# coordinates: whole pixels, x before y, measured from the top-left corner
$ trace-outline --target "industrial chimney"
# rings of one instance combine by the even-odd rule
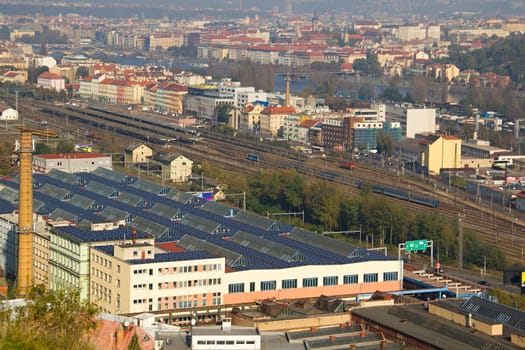
[[[25,296],[32,285],[33,281],[33,201],[32,166],[32,153],[33,149],[32,138],[32,132],[22,129],[20,133],[20,147],[19,152],[20,170],[19,193],[18,253],[17,287],[21,296]]]
[[[290,78],[289,73],[287,73],[285,79],[285,105],[286,107],[290,106]]]

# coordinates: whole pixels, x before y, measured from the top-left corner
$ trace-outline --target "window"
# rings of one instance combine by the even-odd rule
[[[358,282],[358,275],[356,274],[352,275],[344,275],[343,278],[343,284],[357,284]]]
[[[318,283],[318,279],[316,278],[303,278],[303,288],[313,287],[317,287]]]
[[[282,289],[290,289],[297,288],[297,279],[285,279],[287,280],[282,280]]]
[[[231,294],[236,293],[243,293],[244,291],[244,283],[236,283],[234,284],[229,284],[228,288],[228,292]]]
[[[255,290],[255,282],[250,282],[250,292],[254,292]]]
[[[398,280],[398,273],[397,271],[395,272],[384,272],[383,275],[383,280],[386,281],[393,281]]]
[[[338,283],[338,276],[325,276],[327,277],[323,277],[323,285],[326,286],[330,286],[337,285]]]
[[[376,273],[367,273],[369,274],[364,274],[364,283],[378,282],[378,274]]]
[[[276,288],[276,282],[275,280],[273,281],[261,281],[261,288],[260,286],[261,291],[271,290],[275,290]]]

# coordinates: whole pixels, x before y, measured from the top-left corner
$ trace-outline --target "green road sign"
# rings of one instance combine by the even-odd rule
[[[416,251],[423,251],[427,249],[427,240],[416,240],[412,241],[408,241],[405,243],[407,252]]]

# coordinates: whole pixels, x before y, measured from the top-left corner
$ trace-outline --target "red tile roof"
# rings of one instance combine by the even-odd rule
[[[106,157],[108,156],[101,153],[67,153],[63,154],[40,154],[36,156],[42,158],[47,159],[86,159],[95,158]]]
[[[65,79],[61,76],[53,73],[46,72],[41,74],[37,77],[40,79],[58,80],[62,80]]]
[[[288,106],[269,106],[264,109],[261,113],[262,114],[274,115],[279,114],[292,114],[296,113],[296,111],[294,107]]]

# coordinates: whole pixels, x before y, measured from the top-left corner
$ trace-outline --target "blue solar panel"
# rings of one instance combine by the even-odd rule
[[[54,178],[43,175],[34,175],[35,183],[42,185],[47,183],[64,189],[73,194],[78,194],[91,199],[101,206],[95,210],[88,210],[76,207],[68,203],[35,192],[35,198],[46,203],[50,211],[60,208],[78,216],[78,221],[100,222],[105,220],[95,213],[106,208],[116,208],[128,214],[128,218],[131,222],[136,218],[142,218],[152,221],[169,228],[167,233],[156,235],[157,242],[167,242],[180,240],[185,234],[213,243],[240,254],[247,258],[248,265],[235,268],[239,270],[251,269],[278,268],[314,264],[324,265],[329,264],[343,264],[357,261],[391,259],[375,253],[365,258],[361,257],[351,259],[331,253],[323,249],[293,240],[280,235],[292,231],[293,226],[281,223],[275,229],[267,230],[204,210],[193,203],[185,204],[155,193],[150,193],[144,190],[148,185],[143,183],[139,186],[129,185],[137,180],[129,177],[130,181],[116,181],[111,179],[123,179],[122,175],[104,177],[99,174],[87,173],[79,174],[88,186],[90,182],[99,183],[113,189],[118,192],[127,193],[144,199],[147,204],[146,208],[134,207],[103,195],[87,190],[82,184],[61,182],[59,178]],[[289,263],[260,252],[224,239],[225,237],[232,236],[239,231],[243,231],[289,247],[303,254],[307,259],[303,262],[293,262]],[[156,214],[154,210],[148,210],[158,203],[173,208],[177,208],[181,213],[194,215],[214,222],[229,231],[219,235],[213,235],[184,224]],[[131,228],[128,226],[117,230],[95,233],[88,231],[84,231],[77,227],[61,228],[63,232],[79,240],[94,241],[99,240],[131,238]],[[7,183],[10,187],[18,189],[18,184],[14,180],[4,179],[0,183]],[[0,199],[0,208],[10,213],[13,208]],[[150,237],[146,233],[137,230],[141,237]],[[150,188],[158,188],[157,185]]]

